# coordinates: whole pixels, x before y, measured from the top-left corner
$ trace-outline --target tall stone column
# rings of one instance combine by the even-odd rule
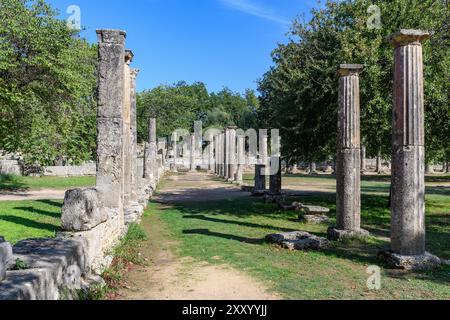
[[[172,143],[173,161],[172,168],[171,166],[171,171],[176,172],[178,171],[177,163],[178,161],[178,152],[179,154],[178,147],[178,142],[179,136],[178,138],[177,134],[173,134],[172,139],[173,140]]]
[[[244,166],[246,162],[245,141],[245,135],[243,135],[239,134],[238,136],[237,134],[237,166],[236,177],[235,179],[236,183],[241,184],[243,183],[243,176]]]
[[[265,194],[266,190],[266,176],[267,168],[266,168],[268,157],[268,137],[267,130],[259,130],[259,155],[258,164],[255,165],[255,185],[253,193],[254,196],[260,196]]]
[[[210,173],[214,173],[215,169],[214,170],[215,166],[214,159],[215,159],[214,152],[214,147],[215,149],[214,143],[215,139],[214,136],[210,136],[208,150],[209,159],[208,160],[208,170]]]
[[[281,142],[278,142],[278,152],[275,153],[275,146],[273,145],[274,141],[272,137],[272,145],[271,170],[269,192],[269,196],[271,197],[271,201],[275,202],[279,201],[282,195],[282,169],[281,152],[280,154],[281,146]],[[277,166],[276,172],[273,172]]]
[[[219,152],[220,156],[220,177],[223,178],[225,177],[225,132],[220,135],[220,140],[219,138],[220,144]]]
[[[236,127],[229,127],[229,146],[228,150],[229,154],[228,158],[229,162],[228,167],[228,175],[227,180],[230,182],[234,182],[236,177],[237,167],[237,157],[236,136]]]
[[[425,251],[425,144],[424,121],[424,87],[422,42],[431,36],[428,32],[416,30],[402,30],[391,36],[389,40],[394,47],[394,97],[392,155],[393,163],[392,167],[391,242],[391,251],[386,254],[387,261],[394,266],[405,269],[425,269],[440,264],[440,260]]]
[[[216,135],[214,137],[214,174],[217,175],[219,174],[219,137],[220,136]]]
[[[146,146],[146,153],[144,167],[144,178],[148,179],[150,183],[151,183],[153,187],[155,183],[157,166],[156,163],[157,149],[156,126],[156,119],[153,118],[149,119],[148,132],[148,142]]]
[[[97,164],[96,187],[100,194],[100,200],[101,206],[112,209],[118,216],[118,224],[123,224],[123,200],[122,196],[123,186],[123,169],[124,171],[123,154],[124,149],[123,140],[123,115],[124,93],[124,68],[125,62],[124,57],[126,33],[118,30],[98,30],[99,54],[98,112],[97,123]]]
[[[364,174],[367,170],[366,162],[367,156],[366,151],[366,147],[362,145],[361,148],[361,173]]]
[[[195,134],[192,134],[190,137],[190,170],[191,172],[195,172],[196,170],[196,143]]]
[[[230,148],[230,130],[227,128],[226,127],[224,134],[224,179],[227,180],[229,176],[229,168],[230,160],[229,162]]]
[[[137,112],[136,89],[136,80],[139,70],[137,69],[131,69],[130,75],[131,83],[131,184],[132,188],[131,193],[131,201],[136,202],[138,199],[139,190],[138,189],[139,185],[138,164],[138,152],[137,145],[138,141],[137,136]]]
[[[338,72],[340,76],[339,85],[338,135],[337,170],[337,227],[329,229],[328,234],[330,239],[335,240],[348,237],[361,236],[365,236],[369,233],[361,229],[360,166],[361,166],[360,111],[359,76],[363,69],[363,65],[346,64],[348,65],[341,65]]]
[[[124,169],[123,176],[123,190],[124,204],[127,208],[131,200],[132,188],[132,143],[131,120],[131,70],[130,65],[133,58],[133,54],[131,50],[126,50],[125,53],[124,76],[124,93],[123,97],[124,101],[123,106],[123,154]]]

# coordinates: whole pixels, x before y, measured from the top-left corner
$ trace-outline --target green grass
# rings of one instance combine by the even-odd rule
[[[90,176],[84,177],[23,177],[12,175],[0,175],[0,191],[17,192],[31,190],[51,189],[62,190],[74,188],[87,187],[95,185],[95,177]]]
[[[0,202],[0,235],[4,236],[10,242],[15,243],[21,240],[29,238],[37,238],[54,237],[60,229],[61,223],[60,219],[61,213],[62,201],[56,200],[41,200],[39,201],[10,201]]]
[[[114,248],[112,254],[114,258],[111,266],[102,273],[102,277],[106,283],[106,287],[102,288],[95,288],[90,294],[91,300],[116,299],[118,296],[119,289],[126,287],[125,277],[128,271],[133,267],[137,265],[143,266],[147,264],[140,254],[139,251],[144,241],[148,239],[145,230],[140,226],[136,224],[131,224],[126,234],[121,240],[119,244]]]
[[[366,285],[368,278],[367,267],[371,265],[379,265],[383,267],[376,257],[379,250],[388,247],[389,243],[377,237],[367,239],[333,243],[333,247],[329,250],[321,252],[290,252],[265,242],[264,237],[268,234],[281,231],[303,230],[322,236],[326,234],[327,226],[303,224],[297,221],[295,212],[281,212],[275,206],[263,204],[261,199],[246,198],[225,200],[216,202],[194,202],[179,204],[169,209],[152,204],[152,210],[162,222],[161,228],[168,228],[172,236],[179,241],[178,255],[191,257],[214,264],[226,263],[238,269],[246,271],[272,286],[273,290],[281,294],[288,299],[450,299],[450,267],[446,266],[434,271],[422,273],[412,273],[382,269],[382,289],[378,291],[369,290]],[[450,259],[450,194],[448,188],[432,188],[428,188],[427,202],[427,246],[430,251],[445,259]],[[390,213],[387,207],[389,184],[382,181],[364,181],[362,203],[363,226],[377,236],[389,236]],[[335,216],[335,195],[331,188],[329,192],[323,192],[292,199],[311,204],[323,205],[329,207]],[[322,183],[324,178],[295,177],[297,183]],[[328,183],[333,184],[335,179],[327,178]]]

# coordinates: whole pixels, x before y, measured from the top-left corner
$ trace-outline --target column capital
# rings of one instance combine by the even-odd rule
[[[338,71],[338,75],[342,77],[348,76],[351,75],[359,75],[364,69],[364,65],[360,64],[341,64],[339,67]]]
[[[98,42],[111,43],[111,44],[120,42],[122,38],[126,38],[126,32],[121,30],[113,29],[97,29],[96,32],[98,36]]]
[[[126,49],[125,52],[125,63],[129,65],[133,61],[134,55],[134,54],[131,49]]]
[[[431,33],[427,31],[423,30],[405,29],[401,29],[401,30],[391,35],[386,40],[395,47],[403,46],[413,44],[420,44],[427,40],[431,37]]]

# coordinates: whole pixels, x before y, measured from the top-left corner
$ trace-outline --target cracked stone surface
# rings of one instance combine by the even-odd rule
[[[311,234],[307,232],[299,231],[268,235],[266,238],[267,241],[281,245],[284,248],[290,250],[321,250],[329,248],[330,242],[325,238],[319,237]]]

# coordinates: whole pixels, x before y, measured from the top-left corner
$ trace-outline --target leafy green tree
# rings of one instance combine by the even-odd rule
[[[65,22],[56,18],[57,13],[42,0],[0,0],[0,149],[22,153],[28,163],[34,164],[49,165],[62,161],[76,163],[94,158],[96,130],[95,121],[96,115],[95,93],[96,85],[96,68],[97,52],[96,47],[77,37],[75,33],[67,27]]]
[[[323,9],[312,10],[312,18],[309,22],[294,21],[288,43],[280,45],[273,52],[274,67],[265,74],[258,87],[261,94],[260,123],[265,126],[276,126],[281,129],[283,140],[283,152],[287,159],[311,161],[326,159],[335,155],[338,93],[338,80],[336,72],[340,63],[360,63],[365,65],[365,70],[361,77],[361,129],[364,144],[368,147],[368,153],[373,156],[380,154],[389,158],[391,146],[390,141],[392,127],[393,49],[386,41],[387,36],[401,29],[426,29],[434,32],[432,40],[424,44],[427,153],[430,162],[448,148],[450,115],[448,106],[449,96],[448,72],[449,68],[449,48],[448,33],[449,12],[447,1],[437,0],[416,1],[412,0],[375,1],[361,0],[349,0],[345,1],[328,1]],[[381,28],[368,28],[367,22],[371,14],[367,9],[372,5],[378,5],[381,10]]]

